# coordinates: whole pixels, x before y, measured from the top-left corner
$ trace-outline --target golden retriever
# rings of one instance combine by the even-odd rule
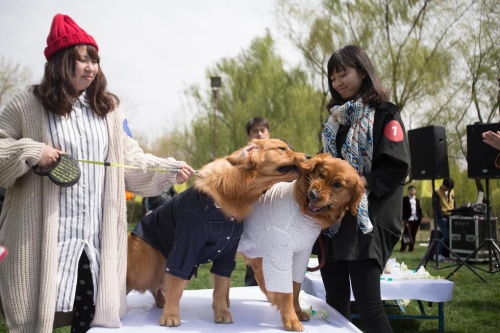
[[[179,305],[180,299],[189,280],[196,272],[198,265],[211,262],[214,279],[213,308],[216,323],[233,323],[232,314],[228,311],[229,301],[230,274],[234,270],[236,251],[243,228],[242,220],[251,213],[253,203],[268,189],[278,182],[287,182],[298,178],[300,174],[296,165],[307,158],[304,154],[293,152],[284,141],[273,139],[253,140],[246,146],[224,158],[218,159],[202,167],[195,182],[194,186],[178,195],[142,219],[128,237],[127,293],[132,290],[143,292],[149,290],[153,295],[157,306],[164,308],[160,320],[160,325],[173,326],[180,326]]]
[[[255,203],[251,215],[245,219],[245,227],[240,242],[238,250],[253,269],[257,283],[270,302],[279,310],[284,330],[303,331],[302,321],[309,320],[309,316],[301,310],[298,299],[301,285],[314,242],[322,230],[341,220],[347,209],[352,215],[357,215],[357,208],[364,192],[362,181],[353,167],[346,161],[332,157],[328,154],[319,154],[300,164],[301,177],[293,183],[278,183],[270,189]]]

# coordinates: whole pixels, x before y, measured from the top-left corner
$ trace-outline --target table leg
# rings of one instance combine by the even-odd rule
[[[440,333],[444,333],[445,332],[444,325],[444,304],[443,302],[439,302],[438,304],[439,326],[439,331]]]

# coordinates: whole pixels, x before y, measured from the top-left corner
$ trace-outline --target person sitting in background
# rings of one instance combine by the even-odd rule
[[[142,208],[143,214],[144,216],[150,213],[151,211],[167,202],[169,200],[173,198],[177,193],[173,186],[168,189],[162,192],[160,195],[152,197],[144,197],[142,201]]]
[[[270,130],[268,122],[266,118],[262,117],[254,117],[247,121],[246,126],[246,130],[249,140],[256,139],[270,139]],[[253,271],[251,267],[247,265],[245,277],[245,286],[256,286],[258,285],[255,279]]]
[[[406,221],[403,233],[409,233],[414,241],[408,244],[404,240],[404,238],[401,239],[401,245],[400,252],[405,252],[407,245],[411,253],[414,249],[414,245],[416,240],[416,236],[420,226],[422,218],[422,212],[419,199],[415,196],[417,191],[415,186],[411,185],[408,188],[408,195],[404,197],[403,196],[402,214],[403,221]]]
[[[449,257],[449,252],[443,245],[443,244],[449,247],[449,219],[453,210],[457,207],[455,206],[454,181],[450,178],[443,179],[442,184],[433,194],[432,203],[437,226],[439,227],[442,233],[442,237],[437,250],[439,260],[443,260]]]

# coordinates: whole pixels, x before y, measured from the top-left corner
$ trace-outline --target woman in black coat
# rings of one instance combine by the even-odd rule
[[[323,150],[333,156],[347,160],[357,170],[365,185],[365,195],[358,208],[358,216],[346,214],[340,223],[322,233],[321,237],[324,243],[326,262],[321,271],[326,293],[326,302],[350,320],[350,300],[351,286],[358,310],[366,332],[393,332],[387,317],[380,296],[380,277],[384,267],[401,235],[402,225],[401,212],[404,183],[410,169],[410,156],[406,133],[398,107],[388,101],[388,95],[383,88],[367,55],[360,47],[349,45],[335,52],[328,61],[328,79],[332,98],[328,106],[330,113],[323,130]]]

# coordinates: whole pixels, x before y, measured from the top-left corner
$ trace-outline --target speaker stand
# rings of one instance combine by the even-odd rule
[[[435,264],[434,269],[437,270],[455,266],[456,265],[449,265],[445,267],[439,267],[439,255],[438,250],[440,244],[449,251],[450,255],[456,258],[460,263],[458,267],[465,265],[467,267],[477,276],[484,282],[487,283],[487,281],[478,274],[467,262],[463,260],[454,252],[439,238],[437,238],[437,213],[435,209],[434,209],[434,237],[430,243],[426,252],[414,270],[418,270],[422,266],[426,267],[430,258],[431,254],[434,249],[434,258]],[[433,177],[432,182],[432,196],[436,195],[435,194],[435,180]],[[447,277],[451,275],[450,273]]]
[[[487,177],[486,182],[486,198],[485,202],[487,206],[486,207],[486,220],[488,223],[488,237],[464,260],[451,272],[444,278],[448,278],[447,279],[451,276],[463,266],[470,258],[475,256],[481,249],[488,249],[488,255],[489,269],[487,270],[477,267],[479,270],[493,274],[500,272],[500,249],[493,238],[491,234],[492,230],[491,219],[491,209],[489,197],[490,193],[489,188],[489,180]],[[493,263],[493,255],[495,258],[495,270]],[[487,281],[482,278],[481,279],[487,283]]]

